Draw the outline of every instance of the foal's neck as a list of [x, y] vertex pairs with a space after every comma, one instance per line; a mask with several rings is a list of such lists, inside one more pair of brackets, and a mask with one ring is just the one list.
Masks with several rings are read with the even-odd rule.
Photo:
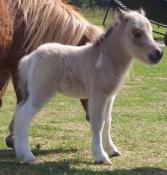
[[131, 64], [132, 60], [132, 58], [128, 52], [127, 51], [125, 45], [127, 43], [123, 43], [122, 41], [122, 37], [123, 29], [118, 25], [119, 26], [115, 26], [105, 38], [100, 42], [98, 47], [100, 47], [101, 54], [108, 58], [112, 63], [115, 69], [116, 69], [121, 73], [125, 73], [128, 69]]

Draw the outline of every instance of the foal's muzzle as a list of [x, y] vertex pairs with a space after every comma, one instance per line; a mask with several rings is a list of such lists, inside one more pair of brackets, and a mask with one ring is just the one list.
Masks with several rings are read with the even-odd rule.
[[150, 61], [155, 64], [159, 62], [161, 59], [163, 55], [163, 51], [160, 49], [156, 49], [152, 51], [148, 56]]

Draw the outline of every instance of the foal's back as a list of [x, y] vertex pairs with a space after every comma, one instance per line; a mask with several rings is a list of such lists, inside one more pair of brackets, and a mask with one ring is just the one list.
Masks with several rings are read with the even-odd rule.
[[[88, 87], [86, 87], [86, 81], [88, 84], [88, 76], [91, 75], [92, 66], [96, 59], [96, 57], [92, 57], [93, 53], [94, 55], [99, 54], [96, 52], [94, 53], [93, 48], [94, 48], [92, 44], [88, 44], [84, 46], [71, 46], [53, 43], [48, 43], [50, 44], [45, 44], [41, 46], [36, 50], [22, 59], [19, 66], [19, 74], [20, 78], [24, 83], [24, 79], [29, 82], [23, 84], [29, 84], [28, 89], [29, 93], [31, 91], [32, 96], [36, 99], [40, 99], [42, 94], [46, 94], [45, 99], [51, 96], [56, 92], [61, 92], [69, 96], [80, 98], [86, 98], [87, 96]], [[43, 98], [39, 101], [45, 101]]]

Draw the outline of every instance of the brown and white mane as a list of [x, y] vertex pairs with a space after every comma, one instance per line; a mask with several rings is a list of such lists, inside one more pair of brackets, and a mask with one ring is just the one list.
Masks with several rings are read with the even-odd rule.
[[24, 44], [26, 45], [26, 49], [31, 50], [35, 49], [40, 45], [46, 42], [50, 42], [55, 41], [63, 44], [74, 45], [78, 45], [84, 36], [88, 40], [92, 42], [96, 40], [99, 36], [99, 33], [103, 33], [101, 29], [95, 26], [90, 24], [86, 19], [82, 17], [76, 9], [70, 5], [66, 1], [56, 0], [46, 0], [48, 1], [40, 0], [18, 0], [18, 6], [23, 13], [24, 20], [26, 24], [25, 36], [25, 40]]

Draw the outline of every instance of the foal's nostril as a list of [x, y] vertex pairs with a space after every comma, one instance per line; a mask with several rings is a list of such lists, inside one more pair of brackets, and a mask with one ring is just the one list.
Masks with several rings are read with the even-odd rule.
[[157, 58], [157, 59], [161, 59], [162, 55], [163, 55], [163, 51], [158, 49], [155, 50], [155, 54]]

